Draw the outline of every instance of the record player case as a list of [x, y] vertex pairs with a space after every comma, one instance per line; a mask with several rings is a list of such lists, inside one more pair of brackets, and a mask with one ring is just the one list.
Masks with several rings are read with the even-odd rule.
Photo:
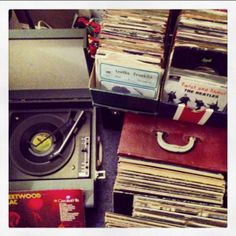
[[[94, 207], [94, 184], [96, 179], [105, 178], [105, 172], [102, 170], [97, 170], [97, 156], [99, 146], [96, 128], [96, 108], [93, 109], [89, 90], [87, 87], [89, 76], [86, 60], [86, 54], [84, 49], [86, 45], [86, 31], [82, 29], [54, 29], [50, 30], [46, 29], [40, 30], [10, 30], [9, 35], [9, 120], [10, 151], [9, 154], [10, 158], [9, 165], [9, 191], [24, 190], [70, 189], [82, 189], [85, 193], [85, 207]], [[87, 118], [79, 127], [76, 127], [77, 133], [73, 132], [68, 142], [72, 141], [76, 143], [73, 147], [73, 151], [68, 160], [61, 164], [55, 170], [42, 173], [32, 174], [28, 167], [28, 172], [16, 164], [18, 158], [17, 153], [11, 150], [18, 146], [12, 144], [12, 135], [20, 136], [25, 138], [25, 133], [21, 135], [21, 129], [30, 126], [31, 130], [36, 127], [34, 118], [36, 117], [41, 126], [43, 119], [48, 119], [50, 126], [56, 125], [56, 120], [66, 121], [67, 114], [81, 114], [82, 110]], [[86, 162], [81, 163], [81, 154], [89, 157], [88, 172], [84, 173], [73, 173], [74, 170], [78, 171], [78, 164], [81, 171], [82, 165]], [[18, 142], [19, 147], [25, 149], [25, 144], [20, 138], [16, 137], [14, 144]], [[28, 156], [32, 156], [26, 148], [23, 157]], [[89, 140], [89, 146], [85, 148], [83, 140]], [[32, 127], [28, 124], [33, 121]], [[89, 149], [88, 153], [84, 149]], [[41, 170], [37, 166], [36, 170]]]

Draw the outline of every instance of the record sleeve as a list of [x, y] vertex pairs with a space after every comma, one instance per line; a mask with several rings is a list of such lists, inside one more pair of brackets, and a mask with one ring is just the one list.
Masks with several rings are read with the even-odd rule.
[[9, 194], [9, 227], [75, 227], [85, 227], [84, 199], [83, 191], [79, 190], [42, 190], [40, 191], [11, 191]]

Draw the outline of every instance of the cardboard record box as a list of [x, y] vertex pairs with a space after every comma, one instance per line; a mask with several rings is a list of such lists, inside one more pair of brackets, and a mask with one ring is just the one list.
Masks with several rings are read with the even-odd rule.
[[89, 77], [84, 49], [86, 45], [86, 30], [63, 29], [49, 30], [10, 30], [9, 41], [9, 130], [9, 191], [19, 191], [65, 189], [81, 189], [85, 195], [85, 207], [94, 207], [94, 183], [96, 179], [105, 178], [105, 171], [97, 171], [97, 147], [98, 149], [96, 126], [96, 109], [92, 107], [91, 97], [87, 86]]
[[[177, 47], [172, 50], [170, 56], [169, 63], [167, 67], [160, 97], [160, 101], [158, 105], [158, 109], [160, 117], [170, 118], [174, 120], [186, 121], [202, 125], [208, 125], [220, 127], [227, 127], [227, 54], [223, 53], [192, 48], [184, 47]], [[198, 71], [197, 68], [202, 66], [210, 71], [216, 71], [209, 73]], [[185, 59], [180, 60], [181, 56]]]
[[[127, 22], [125, 24], [127, 28], [131, 27], [137, 31], [127, 38], [118, 30], [115, 27], [120, 28], [119, 24], [116, 25], [116, 22], [113, 24], [114, 28], [108, 34], [106, 30], [107, 25], [105, 24], [102, 34], [105, 37], [101, 37], [101, 47], [98, 49], [104, 49], [106, 52], [106, 47], [103, 43], [103, 38], [108, 44], [108, 50], [109, 48], [109, 43], [114, 41], [110, 35], [115, 34], [120, 34], [119, 37], [129, 42], [133, 42], [134, 47], [131, 54], [132, 56], [140, 56], [139, 60], [132, 59], [133, 63], [126, 58], [127, 61], [123, 61], [122, 56], [118, 58], [114, 56], [109, 59], [113, 62], [109, 63], [109, 60], [105, 61], [105, 56], [103, 59], [103, 63], [97, 63], [97, 65], [104, 66], [104, 64], [109, 64], [110, 67], [102, 72], [106, 72], [106, 76], [102, 73], [98, 73], [100, 70], [99, 66], [93, 69], [90, 78], [90, 83], [89, 85], [92, 97], [93, 103], [96, 106], [110, 109], [114, 111], [123, 112], [129, 111], [137, 113], [154, 114], [154, 115], [158, 114], [158, 106], [159, 92], [164, 70], [165, 67], [169, 49], [170, 39], [169, 35], [171, 35], [174, 16], [174, 11], [170, 10], [166, 19], [165, 29], [161, 28], [159, 32], [162, 32], [163, 42], [161, 43], [163, 52], [163, 59], [160, 63], [161, 67], [157, 66], [157, 70], [159, 74], [156, 87], [148, 90], [146, 86], [139, 84], [139, 87], [135, 87], [135, 83], [131, 83], [133, 73], [128, 73], [136, 69], [140, 74], [142, 70], [151, 72], [152, 70], [149, 71], [149, 66], [156, 63], [147, 62], [147, 67], [141, 68], [141, 66], [130, 65], [140, 60], [146, 61], [145, 56], [142, 60], [141, 57], [142, 53], [137, 53], [137, 55], [134, 52], [142, 51], [142, 48], [150, 43], [149, 40], [143, 39], [138, 32], [142, 31], [141, 36], [146, 32], [146, 39], [150, 33], [150, 32], [139, 28], [137, 23], [131, 22], [134, 20], [131, 16], [131, 19], [127, 18]], [[115, 72], [114, 68], [121, 68], [122, 65], [125, 68], [123, 72], [124, 76], [120, 76]], [[113, 83], [115, 79], [119, 78], [119, 84], [111, 86], [112, 83], [107, 83], [108, 76]], [[100, 75], [101, 79], [106, 79], [106, 84], [103, 80], [103, 86], [99, 84], [99, 78], [96, 78], [96, 74]], [[129, 46], [125, 46], [120, 52], [120, 48], [116, 52], [120, 53], [123, 49], [125, 52], [129, 51]], [[160, 26], [157, 22], [152, 31], [156, 31]], [[144, 27], [148, 20], [140, 18]], [[143, 16], [141, 13], [140, 17], [146, 17], [146, 15], [149, 10], [146, 10]], [[155, 17], [162, 17], [158, 14], [158, 9]], [[156, 48], [158, 48], [160, 42], [156, 42]], [[142, 74], [142, 78], [149, 74]], [[155, 90], [156, 94], [154, 95], [151, 93]], [[122, 20], [117, 16], [117, 21]], [[130, 31], [126, 29], [126, 31], [129, 35]], [[148, 92], [150, 96], [146, 96], [146, 92]], [[147, 23], [147, 28], [151, 27]], [[120, 62], [115, 63], [116, 59]], [[129, 54], [124, 53], [124, 56]], [[134, 25], [129, 26], [131, 23]], [[133, 10], [133, 14], [136, 10]], [[158, 32], [157, 35], [161, 35]], [[151, 46], [149, 46], [150, 51]], [[144, 92], [144, 87], [146, 91]], [[140, 90], [141, 87], [143, 90]], [[137, 17], [137, 10], [136, 15]]]
[[[176, 21], [176, 27], [173, 33], [172, 42], [172, 46], [166, 71], [165, 79], [161, 93], [159, 108], [160, 116], [171, 118], [175, 120], [187, 121], [203, 125], [203, 124], [223, 127], [227, 126], [227, 12], [215, 10], [182, 10]], [[184, 103], [188, 105], [183, 106]]]
[[118, 110], [121, 111], [130, 111], [142, 113], [153, 114], [157, 113], [157, 107], [158, 99], [149, 98], [137, 96], [129, 94], [125, 94], [120, 92], [114, 92], [97, 88], [96, 83], [95, 67], [94, 69], [93, 67], [92, 73], [91, 71], [89, 86], [91, 93], [91, 94], [93, 101], [93, 105], [100, 107]]
[[[216, 110], [220, 107], [217, 103], [213, 103], [209, 102], [207, 105], [211, 107], [202, 106], [204, 102], [206, 103], [208, 102], [202, 100], [190, 97], [193, 96], [186, 93], [181, 95], [183, 96], [179, 99], [185, 99], [185, 96], [193, 102], [195, 102], [196, 106], [195, 108], [180, 102], [176, 102], [170, 101], [172, 95], [170, 91], [168, 94], [169, 98], [167, 100], [167, 93], [164, 89], [162, 86], [161, 96], [158, 106], [159, 117], [169, 118], [175, 120], [184, 121], [201, 125], [208, 125], [218, 127], [227, 127], [227, 103], [222, 110]], [[177, 93], [173, 92], [173, 98], [177, 100]], [[168, 77], [169, 73], [167, 70], [166, 77]], [[227, 93], [227, 88], [223, 90]], [[179, 89], [178, 85], [174, 86]], [[207, 83], [208, 81], [204, 82]]]

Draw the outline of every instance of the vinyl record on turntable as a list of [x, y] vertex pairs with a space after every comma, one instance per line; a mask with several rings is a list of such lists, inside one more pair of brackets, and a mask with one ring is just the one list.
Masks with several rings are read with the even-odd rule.
[[51, 114], [39, 114], [29, 117], [22, 122], [14, 129], [10, 138], [10, 157], [15, 166], [20, 170], [25, 173], [30, 175], [39, 176], [48, 175], [56, 171], [62, 167], [67, 163], [71, 156], [74, 150], [75, 144], [74, 136], [72, 137], [65, 147], [57, 157], [53, 157], [53, 153], [57, 151], [61, 146], [66, 135], [65, 129], [66, 127], [65, 121], [59, 117]]

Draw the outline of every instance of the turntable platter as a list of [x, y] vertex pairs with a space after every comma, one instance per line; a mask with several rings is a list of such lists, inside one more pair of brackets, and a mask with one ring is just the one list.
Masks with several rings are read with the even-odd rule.
[[59, 116], [51, 114], [37, 114], [24, 119], [13, 131], [10, 138], [10, 157], [12, 161], [16, 168], [27, 174], [35, 176], [39, 176], [48, 175], [58, 170], [64, 166], [69, 160], [74, 150], [75, 146], [75, 141], [73, 135], [61, 153], [55, 158], [50, 158], [50, 155], [57, 150], [61, 145], [66, 135], [66, 121]]

